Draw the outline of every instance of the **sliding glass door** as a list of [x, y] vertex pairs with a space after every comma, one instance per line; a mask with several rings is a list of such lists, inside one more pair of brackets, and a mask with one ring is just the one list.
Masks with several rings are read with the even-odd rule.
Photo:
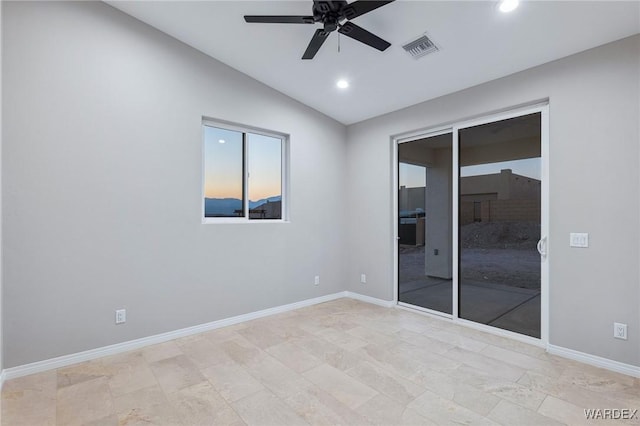
[[452, 313], [452, 187], [452, 134], [449, 132], [403, 143], [398, 146], [399, 170], [398, 183], [398, 246], [399, 266], [398, 271], [399, 301], [415, 306], [447, 314]]
[[543, 168], [546, 110], [542, 107], [518, 114], [506, 114], [499, 118], [452, 125], [451, 129], [397, 141], [397, 239], [398, 303], [459, 319], [470, 321], [536, 338], [545, 337], [543, 331], [545, 296], [542, 283], [546, 281], [546, 218], [544, 214], [546, 191]]
[[541, 113], [536, 113], [461, 129], [458, 133], [459, 154], [459, 317], [480, 323], [539, 338], [541, 311], [541, 259], [537, 247], [541, 234]]

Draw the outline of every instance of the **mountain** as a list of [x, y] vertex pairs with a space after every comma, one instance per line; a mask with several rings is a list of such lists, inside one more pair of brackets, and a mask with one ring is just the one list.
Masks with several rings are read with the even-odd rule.
[[205, 217], [228, 216], [235, 216], [235, 210], [242, 210], [242, 201], [238, 199], [230, 198], [218, 199], [220, 198], [205, 198]]
[[[242, 200], [231, 198], [205, 198], [205, 217], [213, 217], [220, 216], [225, 217], [232, 216], [236, 216], [235, 211], [242, 209]], [[255, 201], [249, 201], [249, 208], [252, 209], [256, 208], [268, 202], [276, 202], [281, 200], [281, 196], [274, 196]]]
[[281, 196], [274, 196], [255, 201], [249, 201], [249, 205], [250, 209], [253, 209], [262, 205], [268, 202], [274, 202], [281, 201]]

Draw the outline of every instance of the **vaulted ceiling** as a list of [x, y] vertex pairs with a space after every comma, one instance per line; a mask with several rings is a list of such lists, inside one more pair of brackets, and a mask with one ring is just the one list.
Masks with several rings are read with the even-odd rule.
[[[247, 24], [243, 15], [310, 15], [313, 1], [108, 1], [111, 5], [287, 95], [345, 124], [350, 124], [508, 75], [640, 32], [640, 1], [523, 1], [515, 11], [505, 14], [498, 11], [497, 1], [422, 1], [398, 0], [354, 19], [355, 23], [393, 44], [383, 53], [335, 32], [331, 34], [313, 60], [300, 60], [315, 30], [322, 25], [268, 24]], [[426, 33], [441, 50], [418, 59], [409, 56], [401, 46]], [[336, 88], [336, 80], [347, 79], [351, 86], [347, 89]]]

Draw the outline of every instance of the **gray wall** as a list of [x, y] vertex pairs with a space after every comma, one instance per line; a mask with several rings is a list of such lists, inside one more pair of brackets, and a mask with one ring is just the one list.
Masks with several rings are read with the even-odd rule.
[[[639, 114], [640, 36], [635, 36], [497, 80], [348, 127], [347, 176], [350, 212], [359, 211], [350, 220], [360, 225], [349, 228], [348, 290], [357, 291], [382, 299], [391, 300], [393, 296], [392, 144], [391, 135], [459, 120], [546, 98], [550, 101], [550, 233], [549, 240], [550, 266], [550, 343], [634, 365], [640, 365], [640, 318], [638, 312], [640, 292], [639, 260], [640, 222], [639, 199], [640, 189]], [[568, 244], [570, 232], [590, 232], [590, 249], [571, 249]], [[628, 323], [629, 340], [623, 341], [613, 339], [613, 321]], [[366, 286], [358, 282], [360, 272], [368, 275]], [[366, 205], [369, 214], [364, 216], [360, 212]]]
[[[4, 254], [6, 368], [142, 337], [344, 290], [346, 222], [340, 212], [345, 212], [346, 127], [100, 2], [5, 3], [3, 27], [4, 138], [3, 142]], [[202, 115], [291, 134], [291, 224], [201, 225], [201, 121]], [[114, 326], [114, 309], [127, 308], [127, 324]], [[321, 275], [321, 285], [314, 287], [314, 275]]]

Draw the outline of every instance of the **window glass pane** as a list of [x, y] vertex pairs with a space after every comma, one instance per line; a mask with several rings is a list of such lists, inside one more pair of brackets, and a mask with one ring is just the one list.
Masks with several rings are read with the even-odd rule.
[[540, 238], [541, 220], [541, 113], [536, 113], [459, 130], [460, 177], [459, 182], [459, 317], [476, 322], [538, 338], [541, 330], [541, 259], [536, 247]]
[[399, 172], [398, 205], [398, 297], [401, 302], [449, 314], [452, 313], [453, 280], [452, 233], [452, 132], [399, 144], [398, 149]]
[[249, 219], [282, 219], [282, 140], [278, 138], [255, 134], [247, 133], [247, 147], [249, 178], [248, 182], [249, 214]]
[[205, 217], [244, 217], [243, 170], [243, 136], [241, 132], [205, 126], [204, 147], [204, 154], [205, 160], [204, 165], [205, 181], [204, 185], [205, 199]]

